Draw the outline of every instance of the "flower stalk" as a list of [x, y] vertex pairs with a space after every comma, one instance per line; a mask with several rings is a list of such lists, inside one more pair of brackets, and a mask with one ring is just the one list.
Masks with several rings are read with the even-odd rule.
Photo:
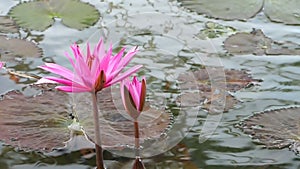
[[95, 92], [91, 92], [92, 97], [93, 115], [94, 121], [95, 139], [96, 157], [96, 161], [97, 169], [105, 169], [103, 159], [103, 151], [101, 145], [102, 145], [101, 142], [100, 125], [99, 120], [99, 115], [97, 103], [97, 93]]
[[128, 114], [133, 118], [134, 122], [134, 126], [135, 144], [135, 157], [136, 155], [135, 161], [133, 167], [133, 169], [145, 169], [145, 167], [140, 157], [140, 142], [139, 127], [138, 118], [143, 109], [145, 103], [146, 91], [146, 81], [144, 77], [140, 83], [137, 78], [138, 77], [134, 77], [132, 82], [131, 82], [127, 79], [121, 82], [121, 92], [123, 103], [124, 106]]

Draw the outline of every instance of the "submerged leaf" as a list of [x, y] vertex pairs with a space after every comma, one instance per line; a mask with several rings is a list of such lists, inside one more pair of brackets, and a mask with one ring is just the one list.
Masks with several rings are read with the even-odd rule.
[[55, 18], [61, 18], [63, 24], [69, 27], [74, 28], [81, 30], [87, 27], [91, 26], [97, 22], [100, 16], [100, 15], [96, 8], [91, 5], [87, 3], [80, 2], [79, 0], [48, 0], [46, 1], [36, 0], [33, 1], [21, 3], [13, 8], [9, 13], [9, 14], [21, 27], [40, 31], [44, 31], [53, 24]]
[[248, 19], [256, 15], [262, 9], [264, 0], [249, 0], [245, 1], [235, 0], [226, 0], [226, 2], [223, 0], [180, 0], [181, 4], [189, 9], [190, 9], [201, 14], [204, 14], [210, 17], [212, 17], [227, 20], [241, 20]]
[[[186, 105], [180, 105], [183, 106], [198, 105], [203, 104], [202, 108], [209, 109], [210, 105], [215, 101], [222, 98], [222, 93], [218, 93], [222, 89], [212, 89], [211, 82], [215, 80], [210, 78], [208, 71], [204, 68], [193, 72], [193, 76], [187, 76], [185, 75], [179, 76], [178, 80], [182, 83], [181, 87], [183, 91], [189, 89], [197, 90], [200, 92], [191, 92], [183, 93], [180, 97], [180, 99], [184, 99]], [[231, 95], [227, 92], [235, 92], [239, 90], [247, 87], [252, 84], [259, 82], [259, 80], [254, 79], [244, 70], [224, 70], [225, 78], [223, 82], [219, 82], [224, 84], [219, 86], [225, 86], [225, 98], [224, 96], [225, 102], [224, 111], [227, 111], [235, 106], [239, 101], [237, 100]], [[217, 69], [210, 68], [210, 73], [215, 74], [214, 78], [218, 78], [216, 75], [217, 73]], [[219, 78], [221, 79], [221, 74]], [[196, 79], [196, 84], [194, 83]]]
[[300, 7], [300, 1], [298, 0], [291, 0], [287, 1], [277, 0], [265, 0], [264, 7], [264, 12], [268, 17], [271, 21], [280, 22], [287, 24], [295, 24], [299, 25], [300, 23], [300, 10], [299, 5]]
[[41, 57], [42, 55], [42, 50], [33, 43], [25, 40], [19, 39], [8, 39], [4, 36], [0, 36], [0, 52], [1, 60], [4, 61], [11, 61], [9, 62], [16, 60], [17, 58], [21, 58], [23, 59], [27, 57]]
[[[25, 150], [35, 150], [47, 152], [51, 151], [55, 147], [60, 147], [64, 146], [63, 142], [68, 140], [70, 136], [67, 126], [73, 121], [68, 116], [70, 111], [67, 105], [69, 95], [53, 90], [45, 90], [46, 86], [29, 86], [23, 93], [16, 91], [11, 91], [1, 97], [0, 104], [0, 126], [1, 130], [0, 135], [0, 140], [4, 141], [5, 143], [19, 148]], [[30, 94], [35, 93], [33, 96], [27, 96], [26, 91]]]
[[244, 54], [265, 55], [263, 54], [270, 55], [300, 55], [300, 45], [290, 42], [286, 42], [282, 43], [274, 41], [271, 39], [265, 36], [263, 32], [259, 29], [254, 29], [252, 32], [248, 33], [237, 33], [227, 38], [224, 42], [224, 46], [227, 51], [232, 54]]
[[298, 144], [298, 149], [300, 145], [300, 122], [299, 124], [300, 118], [300, 107], [294, 107], [292, 108], [286, 108], [266, 111], [256, 114], [245, 120], [238, 126], [240, 128], [247, 134], [251, 135], [251, 137], [268, 148], [284, 148], [289, 146]]
[[17, 33], [18, 31], [18, 27], [14, 22], [14, 21], [9, 18], [10, 17], [4, 16], [0, 16], [0, 33]]
[[[128, 147], [134, 147], [134, 124], [132, 119], [127, 113], [123, 107], [119, 91], [113, 91], [112, 93], [117, 96], [112, 97], [110, 89], [104, 89], [98, 93], [98, 103], [100, 114], [99, 120], [100, 122], [101, 137], [102, 145], [106, 148], [111, 149], [116, 149]], [[147, 107], [141, 114], [138, 119], [139, 123], [140, 135], [140, 139], [141, 143], [149, 139], [155, 139], [160, 137], [166, 130], [169, 126], [170, 122], [170, 116], [168, 113], [162, 112], [153, 108]], [[79, 120], [88, 136], [93, 140], [95, 136], [94, 135], [93, 116], [91, 110], [91, 106], [90, 95], [82, 94], [78, 94], [74, 96], [75, 98], [76, 108], [75, 110]]]

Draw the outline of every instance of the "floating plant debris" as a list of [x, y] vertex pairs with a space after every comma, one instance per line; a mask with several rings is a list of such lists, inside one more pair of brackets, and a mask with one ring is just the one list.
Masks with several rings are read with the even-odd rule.
[[10, 62], [16, 61], [18, 59], [25, 59], [28, 57], [34, 58], [41, 57], [42, 55], [42, 50], [33, 43], [25, 40], [19, 39], [9, 39], [4, 36], [0, 36], [0, 51], [1, 61], [5, 61]]
[[237, 33], [227, 38], [224, 42], [224, 46], [227, 51], [232, 54], [244, 54], [265, 55], [300, 55], [300, 45], [292, 42], [282, 42], [284, 43], [274, 41], [268, 37], [265, 36], [263, 32], [259, 29], [254, 29], [253, 31], [249, 33], [243, 32]]
[[[179, 76], [178, 81], [182, 82], [181, 89], [184, 90], [188, 89], [199, 90], [199, 93], [191, 92], [183, 93], [179, 99], [187, 99], [190, 101], [184, 101], [188, 104], [193, 105], [198, 105], [203, 104], [202, 108], [208, 109], [210, 105], [213, 101], [219, 97], [221, 97], [221, 93], [217, 94], [212, 93], [219, 89], [212, 89], [211, 84], [212, 79], [210, 77], [206, 69], [203, 68], [193, 72], [193, 76], [187, 76], [185, 75]], [[259, 82], [259, 80], [251, 78], [251, 77], [246, 70], [224, 70], [225, 76], [224, 81], [219, 83], [224, 83], [225, 91], [226, 93], [224, 98], [226, 102], [225, 103], [224, 111], [227, 111], [235, 106], [239, 101], [237, 100], [231, 95], [227, 92], [235, 92], [251, 85]], [[217, 69], [211, 69], [212, 71], [209, 73], [216, 73]], [[184, 106], [190, 106], [188, 105], [181, 105]], [[197, 100], [197, 98], [201, 100]], [[196, 85], [195, 82], [193, 82], [196, 81]]]
[[276, 22], [280, 22], [286, 24], [300, 24], [299, 14], [300, 12], [299, 5], [300, 7], [300, 1], [296, 0], [285, 1], [279, 0], [250, 0], [246, 1], [234, 0], [227, 0], [226, 3], [222, 0], [179, 0], [183, 6], [187, 8], [200, 14], [206, 15], [210, 17], [226, 20], [245, 20], [253, 17], [261, 11], [263, 11], [266, 16], [272, 21]]
[[100, 15], [97, 9], [93, 6], [87, 3], [84, 3], [78, 0], [65, 0], [61, 1], [55, 0], [34, 0], [36, 1], [23, 2], [12, 8], [9, 14], [16, 22], [17, 24], [26, 29], [31, 29], [40, 31], [44, 31], [53, 24], [55, 18], [61, 18], [63, 24], [69, 27], [81, 30], [87, 27], [94, 25], [99, 19]]
[[244, 133], [248, 134], [257, 142], [264, 145], [268, 148], [280, 148], [278, 149], [285, 148], [290, 146], [294, 150], [300, 150], [300, 138], [299, 136], [300, 126], [299, 122], [300, 118], [300, 107], [293, 107], [291, 108], [285, 108], [265, 111], [261, 113], [258, 113], [252, 116], [240, 123], [237, 127], [241, 128]]
[[5, 16], [0, 16], [0, 33], [17, 33], [18, 31], [18, 27], [13, 20], [12, 21], [9, 17]]
[[205, 28], [201, 30], [200, 31], [197, 35], [198, 38], [205, 40], [207, 37], [212, 39], [213, 38], [217, 38], [226, 35], [234, 33], [236, 31], [233, 27], [227, 26], [222, 25], [214, 22], [206, 22], [205, 24]]

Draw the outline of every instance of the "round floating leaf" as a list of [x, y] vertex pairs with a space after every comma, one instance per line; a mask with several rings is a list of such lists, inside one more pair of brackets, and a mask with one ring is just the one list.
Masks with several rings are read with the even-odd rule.
[[250, 134], [253, 139], [269, 148], [283, 148], [287, 147], [291, 145], [298, 145], [298, 150], [300, 147], [300, 107], [295, 107], [293, 108], [288, 108], [273, 110], [271, 110], [256, 114], [245, 120], [238, 126], [247, 134]]
[[248, 19], [256, 15], [262, 9], [264, 0], [249, 0], [245, 1], [237, 0], [226, 0], [226, 2], [223, 1], [225, 0], [180, 0], [183, 6], [184, 6], [193, 11], [197, 12], [201, 14], [204, 14], [210, 17], [218, 18], [228, 20], [241, 20]]
[[100, 15], [96, 8], [89, 4], [81, 2], [78, 0], [38, 0], [34, 1], [21, 3], [13, 8], [8, 14], [13, 17], [17, 24], [24, 28], [36, 30], [41, 31], [45, 30], [53, 24], [55, 18], [61, 18], [63, 24], [69, 27], [81, 30], [87, 27], [94, 25], [99, 19]]
[[[102, 144], [105, 148], [115, 149], [124, 148], [130, 146], [134, 147], [134, 124], [130, 117], [124, 109], [122, 104], [121, 97], [119, 91], [115, 91], [113, 92], [109, 89], [105, 89], [98, 93], [98, 106], [100, 113], [99, 119], [100, 123], [101, 138]], [[170, 122], [170, 114], [153, 109], [155, 108], [146, 107], [145, 109], [138, 118], [139, 124], [141, 143], [145, 140], [159, 138], [166, 130], [169, 126]], [[76, 108], [75, 110], [79, 120], [83, 127], [87, 135], [94, 141], [94, 133], [93, 116], [91, 110], [91, 98], [90, 94], [83, 93], [74, 95], [75, 98]], [[114, 98], [111, 93], [115, 94]]]
[[265, 0], [264, 9], [264, 13], [269, 17], [271, 21], [280, 22], [287, 24], [300, 24], [300, 10], [299, 5], [300, 7], [300, 1], [298, 0], [291, 0], [287, 1], [277, 0]]
[[4, 16], [0, 16], [0, 33], [17, 33], [18, 31], [18, 27], [14, 22], [14, 21], [9, 18], [10, 17]]
[[[68, 127], [73, 121], [68, 117], [70, 112], [68, 104], [69, 96], [65, 93], [59, 92], [55, 90], [47, 89], [47, 86], [30, 86], [25, 90], [24, 94], [17, 91], [11, 91], [4, 95], [0, 101], [0, 126], [1, 130], [0, 135], [0, 139], [6, 143], [13, 146], [18, 147], [24, 150], [35, 150], [47, 152], [51, 151], [55, 147], [63, 147], [64, 143], [62, 142], [69, 140], [70, 134]], [[28, 94], [32, 95], [34, 92], [34, 96], [28, 96]]]
[[256, 29], [249, 33], [241, 32], [243, 33], [237, 33], [227, 38], [224, 42], [224, 46], [227, 51], [232, 54], [244, 54], [265, 55], [263, 54], [272, 55], [300, 55], [299, 45], [291, 42], [287, 42], [281, 43], [274, 41], [268, 37], [265, 36], [263, 32], [259, 29]]
[[[179, 76], [178, 80], [183, 83], [181, 86], [182, 90], [192, 89], [195, 90], [199, 90], [199, 93], [191, 92], [183, 93], [179, 99], [184, 99], [187, 105], [180, 105], [185, 106], [198, 105], [203, 104], [202, 108], [209, 109], [211, 103], [222, 97], [222, 93], [215, 94], [218, 89], [211, 89], [211, 81], [214, 81], [210, 77], [206, 69], [203, 68], [193, 72], [193, 76], [187, 76], [185, 75]], [[259, 80], [254, 79], [244, 70], [224, 70], [225, 76], [226, 81], [223, 82], [226, 87], [225, 104], [224, 111], [227, 111], [235, 106], [234, 105], [240, 102], [227, 92], [235, 92], [239, 90], [247, 87], [252, 84], [259, 82]], [[210, 68], [211, 72], [209, 73], [214, 73], [213, 69], [214, 70], [218, 70]], [[196, 85], [195, 81], [196, 79]]]
[[232, 54], [249, 54], [262, 55], [266, 53], [266, 49], [271, 47], [272, 40], [271, 39], [266, 37], [261, 30], [254, 30], [250, 33], [237, 33], [227, 38], [224, 43], [224, 46], [227, 51]]
[[42, 55], [42, 50], [33, 43], [25, 40], [19, 39], [8, 39], [4, 36], [0, 36], [0, 52], [1, 60], [4, 61], [15, 61], [17, 57], [18, 58], [35, 57], [41, 57]]

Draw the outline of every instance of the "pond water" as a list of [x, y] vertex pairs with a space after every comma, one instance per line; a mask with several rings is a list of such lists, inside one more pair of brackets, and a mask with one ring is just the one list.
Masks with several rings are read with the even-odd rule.
[[[226, 69], [248, 70], [253, 78], [263, 80], [256, 85], [232, 93], [240, 102], [227, 112], [222, 113], [216, 129], [212, 126], [213, 134], [203, 142], [199, 143], [199, 134], [207, 117], [200, 112], [197, 119], [190, 119], [194, 124], [189, 133], [173, 148], [159, 155], [143, 159], [147, 168], [169, 168], [175, 169], [179, 168], [190, 169], [198, 168], [211, 169], [224, 168], [267, 169], [295, 169], [300, 168], [300, 158], [287, 149], [267, 149], [262, 145], [255, 143], [250, 137], [234, 126], [242, 120], [254, 114], [265, 110], [300, 105], [300, 89], [299, 85], [300, 73], [300, 57], [296, 55], [267, 55], [259, 56], [251, 54], [239, 55], [229, 55], [224, 48], [223, 41], [231, 34], [238, 32], [251, 32], [253, 28], [262, 30], [266, 36], [276, 41], [284, 42], [289, 41], [300, 44], [300, 31], [299, 26], [287, 25], [272, 22], [261, 12], [254, 17], [246, 21], [225, 21], [205, 17], [180, 6], [178, 2], [163, 0], [119, 0], [111, 1], [81, 0], [95, 6], [101, 14], [101, 18], [96, 25], [79, 31], [65, 26], [57, 18], [53, 26], [42, 32], [21, 30], [19, 34], [9, 34], [10, 37], [24, 38], [35, 41], [43, 51], [43, 57], [34, 59], [29, 58], [21, 62], [7, 62], [7, 67], [22, 72], [42, 76], [43, 72], [35, 67], [42, 65], [44, 61], [51, 61], [68, 66], [68, 62], [64, 55], [64, 51], [69, 51], [70, 44], [77, 42], [84, 44], [87, 40], [94, 42], [102, 35], [116, 47], [123, 45], [130, 47], [136, 45], [140, 47], [140, 52], [130, 64], [143, 64], [144, 68], [139, 74], [147, 76], [149, 98], [155, 106], [165, 106], [170, 111], [176, 112], [181, 107], [174, 105], [174, 97], [182, 92], [176, 86], [176, 77], [181, 73], [198, 69], [202, 66], [221, 66]], [[95, 167], [95, 157], [87, 158], [83, 156], [81, 152], [74, 152], [55, 157], [51, 157], [35, 152], [26, 152], [7, 146], [0, 142], [0, 169], [10, 168], [15, 169], [29, 169], [33, 168], [54, 169], [66, 169], [70, 168], [86, 169]], [[219, 37], [205, 40], [194, 36], [204, 29], [207, 22], [213, 22], [236, 29], [229, 30]], [[0, 95], [10, 90], [18, 89], [22, 90], [24, 86], [35, 81], [21, 77], [18, 82], [13, 81], [5, 71], [1, 71], [0, 78]], [[130, 168], [131, 159], [105, 152], [105, 158], [110, 165], [121, 163], [123, 168]], [[6, 15], [10, 8], [20, 2], [16, 0], [0, 0], [0, 15]], [[164, 100], [160, 102], [155, 99], [162, 96]], [[207, 53], [218, 53], [210, 58]]]

